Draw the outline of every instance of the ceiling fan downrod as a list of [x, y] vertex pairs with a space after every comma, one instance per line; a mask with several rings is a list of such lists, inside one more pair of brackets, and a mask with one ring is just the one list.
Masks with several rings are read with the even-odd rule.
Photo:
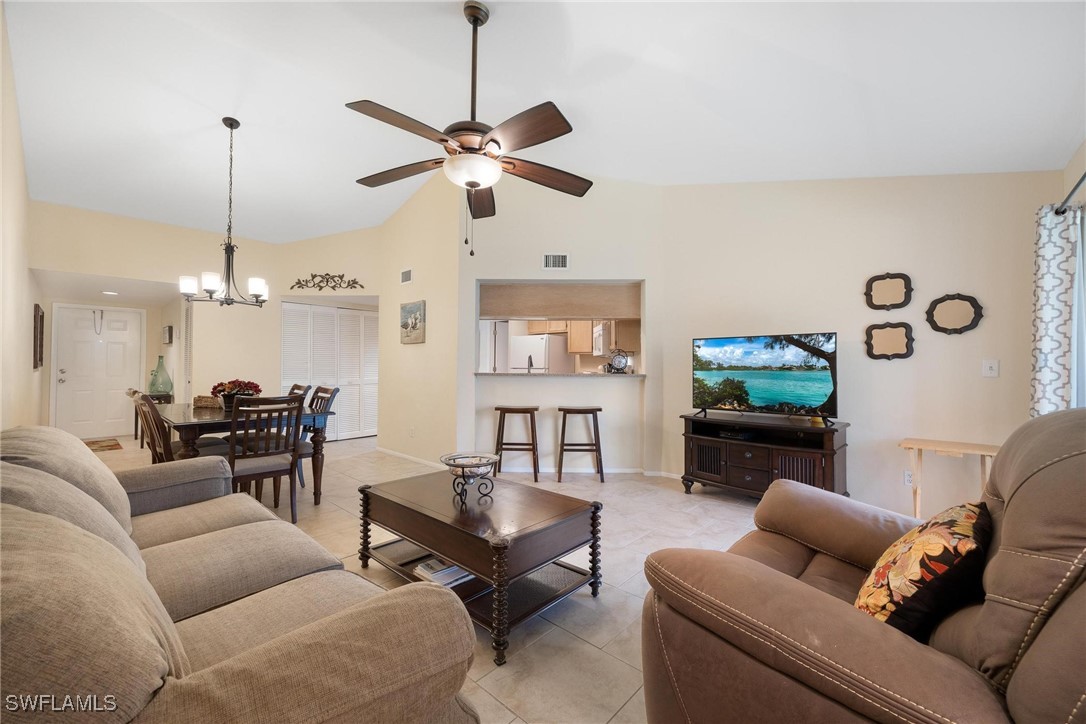
[[472, 27], [472, 49], [470, 121], [476, 121], [477, 72], [478, 29], [487, 22], [489, 15], [489, 10], [485, 4], [476, 0], [466, 0], [463, 10], [465, 16]]

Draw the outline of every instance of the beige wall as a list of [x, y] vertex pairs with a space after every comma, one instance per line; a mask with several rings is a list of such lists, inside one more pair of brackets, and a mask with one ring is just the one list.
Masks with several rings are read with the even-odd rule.
[[[642, 405], [637, 429], [603, 430], [604, 441], [619, 461], [637, 453], [645, 470], [677, 475], [683, 466], [680, 415], [690, 411], [690, 340], [695, 337], [834, 330], [839, 334], [841, 420], [850, 422], [848, 460], [849, 490], [859, 499], [904, 512], [911, 510], [911, 493], [901, 482], [908, 461], [896, 442], [914, 436], [998, 443], [1027, 417], [1033, 222], [1035, 209], [1060, 195], [1062, 173], [1038, 173], [656, 188], [600, 180], [581, 201], [510, 178], [496, 187], [498, 217], [475, 224], [476, 258], [461, 257], [459, 354], [474, 361], [477, 331], [472, 318], [479, 280], [540, 278], [561, 279], [645, 279], [641, 371], [647, 372], [643, 401], [624, 404], [607, 395], [619, 409], [604, 412], [605, 426]], [[975, 458], [929, 460], [923, 510], [929, 513], [977, 495], [980, 469]], [[961, 337], [937, 334], [927, 326], [924, 313], [930, 300], [952, 291], [976, 295], [986, 313], [979, 328]], [[867, 324], [904, 320], [913, 326], [917, 350], [911, 359], [886, 362], [867, 359], [862, 340]], [[863, 303], [865, 279], [888, 270], [910, 273], [916, 291], [911, 306], [896, 312], [876, 312]], [[495, 388], [511, 396], [508, 386], [491, 386], [463, 399], [457, 424], [477, 430], [472, 445], [488, 445]], [[552, 405], [541, 383], [519, 379], [521, 396], [509, 403]], [[570, 252], [571, 270], [553, 274], [540, 271], [541, 253]], [[981, 359], [1000, 359], [1002, 376], [994, 380], [980, 376]], [[458, 382], [462, 390], [477, 384], [465, 363]]]
[[27, 212], [29, 200], [10, 52], [2, 5], [0, 5], [0, 64], [2, 72], [2, 94], [0, 98], [0, 180], [2, 251], [0, 258], [0, 281], [2, 305], [0, 312], [0, 335], [2, 351], [0, 359], [0, 427], [5, 428], [22, 424], [38, 424], [42, 421], [40, 388], [46, 366], [35, 371], [32, 366], [33, 318], [33, 304], [43, 304], [38, 284], [29, 269], [28, 259], [29, 239]]
[[[382, 227], [384, 255], [381, 273], [380, 326], [379, 443], [382, 448], [434, 463], [440, 456], [457, 450], [457, 414], [458, 334], [464, 323], [457, 305], [459, 252], [457, 210], [461, 197], [458, 189], [449, 184], [442, 174], [436, 174]], [[401, 303], [426, 300], [426, 341], [422, 344], [400, 344], [399, 312]], [[414, 281], [400, 285], [400, 271], [411, 268]]]
[[[1069, 193], [1086, 171], [1086, 142], [1084, 142], [1073, 156], [1064, 171], [1063, 176], [1063, 195]], [[1086, 182], [1070, 201], [1070, 203], [1080, 205], [1086, 204]]]

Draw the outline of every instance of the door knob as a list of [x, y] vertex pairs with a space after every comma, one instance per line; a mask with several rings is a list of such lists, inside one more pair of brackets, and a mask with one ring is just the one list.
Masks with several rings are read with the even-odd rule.
[[62, 384], [66, 382], [67, 381], [63, 378], [59, 378], [58, 381], [58, 383]]

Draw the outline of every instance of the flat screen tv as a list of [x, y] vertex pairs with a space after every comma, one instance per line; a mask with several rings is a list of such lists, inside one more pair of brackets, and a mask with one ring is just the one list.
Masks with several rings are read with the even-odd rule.
[[815, 333], [766, 336], [703, 338], [693, 340], [693, 407], [703, 410], [723, 410], [833, 418], [837, 413], [836, 333]]

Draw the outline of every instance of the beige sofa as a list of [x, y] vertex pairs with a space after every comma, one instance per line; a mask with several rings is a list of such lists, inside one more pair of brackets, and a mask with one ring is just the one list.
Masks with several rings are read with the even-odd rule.
[[281, 520], [248, 495], [230, 494], [230, 471], [222, 458], [197, 458], [114, 474], [76, 438], [53, 427], [23, 427], [0, 432], [0, 581], [2, 719], [6, 722], [73, 718], [73, 710], [108, 721], [230, 722], [373, 721], [478, 722], [477, 714], [458, 694], [472, 660], [475, 637], [465, 609], [453, 593], [435, 584], [413, 584], [386, 592], [342, 568], [340, 561], [293, 525]]
[[964, 607], [942, 620], [926, 645], [852, 607], [864, 578], [887, 547], [919, 521], [790, 481], [775, 481], [755, 511], [756, 529], [726, 552], [671, 549], [652, 553], [644, 567], [652, 588], [645, 601], [642, 635], [646, 706], [649, 722], [844, 722], [874, 720], [886, 722], [1014, 722], [1075, 724], [1086, 719], [1086, 494], [1086, 409], [1051, 414], [1027, 423], [1008, 439], [997, 456], [983, 498], [992, 516], [994, 533], [983, 575], [985, 601]]

